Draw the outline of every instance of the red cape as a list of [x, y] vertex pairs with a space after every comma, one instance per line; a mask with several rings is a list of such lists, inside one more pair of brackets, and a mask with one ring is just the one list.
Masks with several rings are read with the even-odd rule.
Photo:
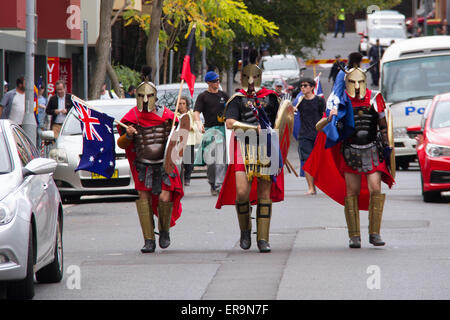
[[[174, 120], [174, 113], [167, 108], [165, 108], [161, 118], [153, 112], [141, 112], [134, 106], [120, 121], [125, 124], [138, 124], [144, 127], [159, 125], [169, 119]], [[175, 225], [177, 220], [181, 215], [182, 210], [181, 199], [184, 195], [182, 183], [176, 166], [173, 172], [177, 175], [174, 177], [169, 177], [171, 184], [170, 186], [163, 184], [162, 189], [172, 192], [173, 210], [172, 209], [171, 227]], [[135, 185], [135, 190], [140, 190], [151, 191], [151, 188], [147, 188], [138, 178], [138, 174], [134, 162], [136, 155], [133, 141], [125, 150], [126, 155], [128, 160]], [[152, 195], [152, 208], [155, 215], [158, 216], [158, 211], [159, 195]], [[120, 135], [124, 133], [124, 128], [118, 125], [117, 127]], [[138, 120], [136, 116], [140, 117]]]
[[[269, 89], [263, 88], [261, 88], [256, 94], [257, 98], [263, 98], [269, 95], [270, 94], [274, 94], [278, 97], [277, 93], [274, 91]], [[248, 97], [253, 97], [252, 95], [248, 95], [246, 91], [244, 89], [240, 89], [239, 92]]]
[[[340, 151], [341, 147], [341, 142], [331, 148], [325, 149], [326, 136], [321, 130], [317, 136], [313, 150], [303, 167], [303, 170], [309, 173], [314, 179], [314, 183], [317, 187], [334, 200], [342, 205], [345, 205], [346, 189], [346, 185], [344, 175], [340, 171], [341, 161], [345, 161]], [[368, 210], [370, 196], [367, 184], [366, 176], [362, 174], [360, 195], [359, 198], [359, 210]], [[380, 170], [382, 174], [382, 181], [387, 184], [391, 188], [394, 182], [394, 180], [386, 168], [385, 162], [383, 162], [384, 166], [380, 166], [385, 170]]]
[[[220, 209], [224, 205], [235, 205], [236, 197], [236, 181], [235, 177], [236, 169], [236, 163], [229, 163], [226, 174], [216, 205], [216, 209]], [[271, 198], [272, 202], [279, 202], [284, 200], [284, 170], [282, 169], [280, 173], [276, 178], [276, 182], [272, 182], [271, 189]], [[253, 205], [257, 204], [258, 197], [257, 196], [257, 179], [253, 179], [251, 186], [251, 190], [249, 196], [250, 203]], [[235, 159], [234, 153], [237, 151], [238, 142], [236, 141], [233, 133], [230, 140], [230, 147], [231, 159]]]

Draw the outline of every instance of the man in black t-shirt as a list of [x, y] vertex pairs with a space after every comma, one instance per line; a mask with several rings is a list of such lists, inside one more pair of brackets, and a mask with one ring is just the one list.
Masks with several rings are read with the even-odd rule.
[[[208, 85], [208, 89], [199, 95], [195, 103], [194, 112], [194, 120], [199, 130], [204, 133], [201, 151], [207, 165], [207, 172], [208, 180], [211, 186], [211, 194], [217, 196], [224, 180], [226, 171], [226, 151], [224, 119], [224, 114], [225, 105], [229, 98], [227, 94], [219, 89], [220, 84], [219, 79], [219, 75], [213, 71], [208, 71], [205, 76], [205, 81]], [[202, 113], [205, 121], [204, 126], [200, 119]]]
[[[297, 106], [300, 119], [300, 127], [298, 141], [299, 145], [298, 150], [300, 159], [302, 164], [305, 163], [313, 149], [315, 140], [317, 135], [317, 131], [315, 127], [316, 123], [321, 119], [326, 108], [325, 100], [321, 97], [315, 95], [313, 91], [315, 86], [315, 80], [308, 78], [302, 78], [300, 84], [301, 90], [303, 94], [301, 102]], [[305, 172], [305, 174], [308, 186], [308, 191], [304, 194], [311, 195], [315, 195], [316, 191], [313, 178], [309, 173]]]

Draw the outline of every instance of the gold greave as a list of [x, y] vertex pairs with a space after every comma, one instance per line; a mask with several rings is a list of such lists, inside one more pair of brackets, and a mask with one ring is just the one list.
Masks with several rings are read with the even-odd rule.
[[354, 196], [349, 196], [345, 197], [345, 209], [344, 207], [346, 222], [347, 222], [348, 232], [350, 238], [357, 236], [360, 236], [360, 218], [359, 213], [358, 196], [356, 195]]
[[236, 200], [236, 205], [235, 205], [238, 218], [239, 226], [241, 231], [247, 231], [252, 229], [251, 218], [251, 208], [250, 203], [248, 200], [240, 201]]
[[257, 208], [257, 241], [262, 240], [269, 242], [269, 234], [270, 224], [272, 209], [272, 202], [273, 201], [269, 200], [262, 199], [258, 201]]
[[158, 225], [159, 231], [164, 231], [168, 232], [170, 228], [171, 216], [172, 216], [173, 202], [164, 202], [160, 201], [158, 207]]
[[384, 206], [385, 198], [385, 194], [376, 193], [378, 194], [371, 194], [370, 196], [369, 209], [369, 234], [380, 234], [381, 223], [382, 219], [382, 215]]
[[155, 240], [154, 227], [153, 214], [151, 204], [151, 200], [144, 199], [136, 200], [136, 205], [142, 231], [144, 239], [147, 240]]

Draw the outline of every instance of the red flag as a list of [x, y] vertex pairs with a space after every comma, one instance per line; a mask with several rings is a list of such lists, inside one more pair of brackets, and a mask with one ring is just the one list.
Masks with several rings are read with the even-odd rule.
[[194, 67], [195, 43], [195, 25], [191, 31], [188, 40], [187, 52], [184, 58], [181, 77], [187, 84], [189, 88], [192, 98], [194, 91], [194, 86], [196, 77], [193, 73]]

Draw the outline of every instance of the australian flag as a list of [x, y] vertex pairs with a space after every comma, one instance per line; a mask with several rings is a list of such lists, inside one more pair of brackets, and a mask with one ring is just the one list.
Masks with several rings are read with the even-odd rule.
[[89, 108], [80, 101], [72, 98], [72, 103], [78, 116], [83, 134], [83, 152], [78, 166], [75, 170], [83, 170], [96, 173], [105, 177], [109, 178], [113, 175], [115, 167], [115, 143], [113, 127], [114, 118], [105, 114]]

